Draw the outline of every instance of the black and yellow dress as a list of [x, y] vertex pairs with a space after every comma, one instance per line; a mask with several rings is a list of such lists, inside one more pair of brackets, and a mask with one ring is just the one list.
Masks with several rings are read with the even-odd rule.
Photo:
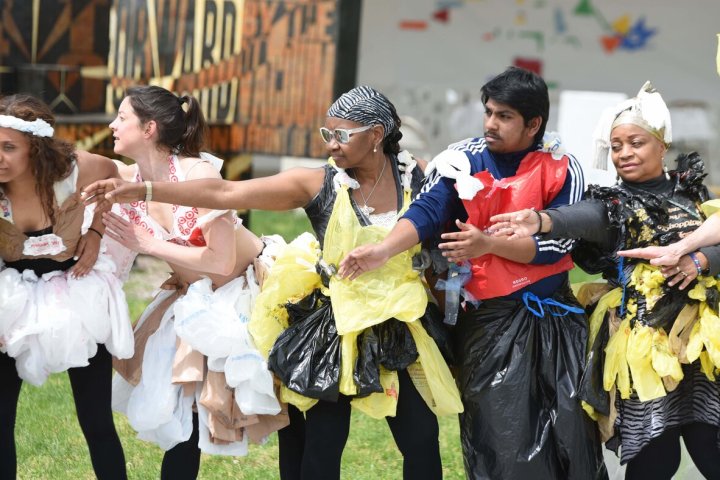
[[[582, 238], [573, 254], [574, 261], [588, 273], [601, 273], [607, 284], [586, 284], [577, 295], [591, 310], [588, 346], [588, 360], [580, 391], [587, 412], [598, 421], [607, 447], [620, 452], [622, 465], [632, 460], [643, 447], [669, 429], [696, 422], [720, 427], [720, 383], [715, 379], [720, 362], [720, 319], [718, 313], [720, 286], [714, 276], [702, 274], [685, 290], [668, 286], [659, 268], [650, 265], [646, 260], [626, 259], [615, 255], [618, 250], [674, 243], [701, 225], [704, 219], [701, 206], [709, 197], [703, 183], [703, 162], [697, 154], [678, 157], [678, 168], [655, 179], [639, 183], [623, 182], [611, 187], [590, 187], [584, 202], [565, 208], [548, 211], [553, 223], [552, 236]], [[718, 246], [702, 249], [710, 261], [712, 273], [717, 273]]]

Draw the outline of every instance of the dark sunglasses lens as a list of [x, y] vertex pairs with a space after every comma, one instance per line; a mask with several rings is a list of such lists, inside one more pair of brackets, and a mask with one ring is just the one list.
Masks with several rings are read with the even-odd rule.
[[332, 132], [326, 128], [322, 127], [321, 129], [320, 127], [320, 133], [322, 138], [324, 142], [328, 143], [332, 140], [333, 136]]
[[335, 137], [339, 143], [345, 144], [349, 142], [350, 136], [350, 135], [347, 130], [341, 129], [337, 129], [333, 132], [335, 133]]

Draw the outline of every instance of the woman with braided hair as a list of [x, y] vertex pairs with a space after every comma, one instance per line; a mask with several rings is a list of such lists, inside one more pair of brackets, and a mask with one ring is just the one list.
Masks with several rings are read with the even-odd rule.
[[[290, 425], [279, 432], [281, 479], [339, 479], [342, 453], [349, 433], [351, 405], [379, 418], [385, 417], [404, 459], [403, 474], [406, 479], [442, 478], [436, 412], [457, 413], [461, 408], [457, 391], [446, 365], [441, 360], [435, 372], [423, 372], [440, 354], [418, 319], [424, 316], [427, 300], [418, 272], [413, 272], [410, 256], [399, 258], [399, 270], [382, 275], [396, 279], [401, 288], [384, 291], [372, 300], [365, 291], [349, 313], [339, 298], [348, 298], [347, 284], [333, 275], [332, 263], [339, 262], [341, 255], [358, 241], [356, 236], [384, 234], [418, 191], [423, 175], [414, 158], [399, 148], [400, 120], [391, 102], [373, 87], [359, 86], [342, 95], [330, 108], [320, 133], [331, 158], [328, 164], [320, 168], [294, 168], [269, 177], [241, 181], [203, 180], [176, 184], [153, 181], [151, 185], [153, 200], [215, 208], [237, 208], [279, 210], [304, 208], [317, 236], [317, 241], [302, 239], [287, 246], [289, 250], [300, 244], [293, 255], [279, 255], [265, 282], [253, 312], [252, 334], [260, 349], [268, 353], [270, 366], [283, 383], [281, 398], [290, 404]], [[311, 358], [305, 370], [300, 360], [309, 348], [295, 350], [297, 362], [282, 363], [285, 356], [279, 345], [292, 339], [292, 331], [302, 338], [313, 314], [321, 310], [328, 314], [321, 326], [328, 335], [318, 348], [328, 354], [320, 359], [332, 379], [327, 381], [312, 377], [315, 364]], [[150, 190], [144, 185], [115, 181], [92, 184], [84, 193], [116, 202], [140, 201]], [[380, 303], [402, 306], [404, 302], [395, 295], [410, 292], [420, 300], [407, 312], [368, 314]], [[280, 273], [280, 264], [310, 280], [293, 290], [294, 298], [272, 297], [274, 291], [293, 289], [298, 281]], [[425, 376], [431, 386], [441, 384], [448, 400], [436, 399], [425, 387]], [[394, 338], [406, 347], [387, 352], [382, 339]], [[299, 257], [320, 265], [322, 276], [297, 263]], [[362, 327], [357, 327], [356, 314], [364, 315]], [[293, 314], [300, 312], [308, 320], [294, 319]], [[420, 355], [423, 368], [416, 360]]]

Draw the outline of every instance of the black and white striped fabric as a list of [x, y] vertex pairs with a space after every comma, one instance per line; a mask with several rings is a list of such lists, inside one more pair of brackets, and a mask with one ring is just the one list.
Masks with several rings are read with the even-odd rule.
[[[643, 447], [669, 429], [683, 425], [698, 422], [720, 427], [720, 383], [716, 381], [711, 382], [700, 369], [700, 362], [696, 361], [692, 364], [683, 366], [684, 378], [675, 390], [660, 398], [642, 403], [635, 394], [628, 400], [617, 399], [618, 416], [615, 422], [616, 434], [606, 443], [607, 447], [616, 451], [620, 448], [620, 460], [622, 465], [633, 459]], [[720, 449], [720, 437], [716, 443]]]
[[358, 86], [340, 96], [330, 107], [327, 112], [327, 116], [353, 121], [365, 126], [381, 124], [384, 128], [384, 138], [388, 136], [395, 128], [395, 121], [393, 117], [393, 107], [390, 101], [381, 93], [369, 86]]

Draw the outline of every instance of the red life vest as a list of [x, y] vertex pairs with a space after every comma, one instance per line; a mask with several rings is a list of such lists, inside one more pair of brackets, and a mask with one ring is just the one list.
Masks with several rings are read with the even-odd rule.
[[[567, 155], [559, 160], [553, 159], [549, 153], [539, 151], [530, 153], [523, 158], [515, 176], [497, 180], [486, 170], [473, 175], [483, 183], [484, 187], [472, 200], [462, 200], [469, 216], [468, 222], [482, 230], [488, 229], [490, 216], [530, 208], [540, 210], [550, 203], [561, 190], [565, 181], [569, 161]], [[546, 277], [571, 269], [574, 265], [568, 253], [556, 263], [538, 265], [519, 263], [491, 254], [487, 254], [471, 260], [472, 268], [472, 277], [464, 288], [478, 299], [488, 299], [508, 295]]]

